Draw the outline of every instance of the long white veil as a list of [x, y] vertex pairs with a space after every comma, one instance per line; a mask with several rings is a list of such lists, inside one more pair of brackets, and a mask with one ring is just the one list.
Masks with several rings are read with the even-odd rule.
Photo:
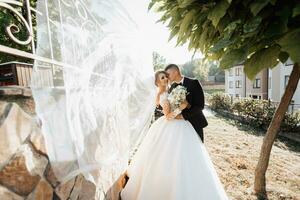
[[127, 167], [128, 160], [135, 145], [141, 136], [149, 127], [154, 107], [155, 88], [154, 84], [151, 48], [145, 46], [142, 32], [129, 14], [128, 8], [125, 4], [131, 1], [105, 0], [38, 0], [37, 9], [42, 15], [37, 15], [37, 43], [36, 54], [50, 59], [35, 61], [32, 83], [31, 87], [36, 104], [37, 115], [42, 120], [42, 127], [49, 158], [55, 174], [62, 183], [80, 173], [93, 182], [105, 192]]

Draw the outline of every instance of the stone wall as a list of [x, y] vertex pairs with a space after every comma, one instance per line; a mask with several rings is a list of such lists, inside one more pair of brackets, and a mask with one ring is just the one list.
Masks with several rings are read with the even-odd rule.
[[79, 175], [65, 183], [60, 183], [55, 176], [48, 159], [40, 127], [38, 122], [35, 117], [28, 114], [21, 109], [17, 103], [0, 102], [0, 199], [3, 200], [60, 200], [74, 199], [79, 200], [85, 200], [96, 199], [96, 188], [94, 184], [88, 181], [81, 175]]
[[[16, 103], [20, 108], [21, 106], [22, 110], [29, 114], [29, 115], [34, 116], [36, 115], [35, 110], [35, 103], [32, 96], [14, 95], [2, 95], [0, 91], [0, 101], [7, 102]], [[2, 86], [1, 88], [3, 88]]]

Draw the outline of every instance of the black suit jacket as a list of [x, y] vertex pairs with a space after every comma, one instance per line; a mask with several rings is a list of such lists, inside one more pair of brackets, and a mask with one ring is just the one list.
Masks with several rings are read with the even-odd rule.
[[[187, 88], [188, 93], [187, 98], [188, 103], [192, 106], [183, 110], [182, 111], [182, 115], [184, 119], [189, 121], [192, 125], [200, 137], [202, 141], [204, 141], [203, 134], [203, 128], [207, 126], [209, 124], [208, 123], [202, 111], [203, 111], [205, 103], [204, 95], [202, 87], [198, 80], [185, 77], [184, 76], [183, 86]], [[170, 90], [171, 91], [174, 87], [171, 87]]]

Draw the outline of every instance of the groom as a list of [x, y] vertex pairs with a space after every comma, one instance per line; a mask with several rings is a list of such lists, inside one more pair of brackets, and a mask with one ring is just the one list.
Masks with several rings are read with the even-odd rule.
[[182, 110], [181, 114], [176, 117], [176, 119], [184, 119], [189, 121], [192, 125], [200, 137], [203, 143], [204, 141], [203, 132], [203, 128], [207, 126], [208, 124], [206, 119], [202, 111], [204, 108], [204, 94], [201, 86], [198, 80], [185, 77], [182, 76], [180, 70], [178, 66], [174, 64], [169, 64], [164, 70], [168, 73], [168, 77], [171, 83], [171, 88], [170, 86], [169, 92], [170, 92], [176, 87], [179, 85], [182, 85], [187, 88], [188, 93], [187, 97], [188, 107], [183, 110]]

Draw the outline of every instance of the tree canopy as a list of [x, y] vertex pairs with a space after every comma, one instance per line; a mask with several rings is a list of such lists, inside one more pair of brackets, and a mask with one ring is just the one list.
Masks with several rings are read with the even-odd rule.
[[154, 51], [152, 54], [152, 60], [155, 72], [157, 70], [163, 70], [165, 68], [166, 62], [166, 58], [165, 58], [157, 52]]
[[271, 68], [277, 65], [279, 61], [284, 62], [290, 57], [296, 63], [300, 63], [300, 2], [297, 0], [207, 0], [152, 0], [148, 8], [163, 13], [160, 22], [166, 23], [171, 32], [170, 39], [176, 36], [178, 45], [189, 43], [189, 50], [199, 50], [204, 54], [206, 58], [220, 61], [220, 67], [225, 69], [230, 68], [239, 63], [244, 63], [245, 67], [245, 72], [250, 79], [255, 78], [256, 74], [265, 68]]
[[180, 65], [181, 70], [183, 75], [189, 77], [195, 78], [201, 81], [207, 81], [209, 75], [210, 76], [218, 76], [219, 79], [222, 78], [224, 79], [225, 75], [224, 70], [220, 69], [217, 64], [211, 61], [207, 61], [203, 59], [196, 59], [185, 63], [182, 65]]

